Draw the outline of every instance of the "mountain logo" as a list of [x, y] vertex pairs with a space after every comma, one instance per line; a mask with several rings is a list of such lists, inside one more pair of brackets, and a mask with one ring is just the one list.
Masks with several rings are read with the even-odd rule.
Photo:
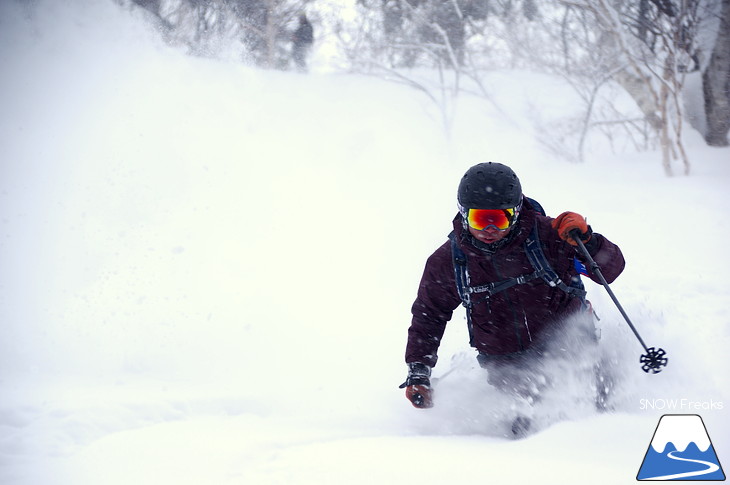
[[703, 421], [699, 415], [678, 415], [668, 414], [661, 417], [637, 475], [637, 480], [653, 480], [657, 481], [672, 480], [691, 480], [724, 481], [726, 477], [717, 457]]

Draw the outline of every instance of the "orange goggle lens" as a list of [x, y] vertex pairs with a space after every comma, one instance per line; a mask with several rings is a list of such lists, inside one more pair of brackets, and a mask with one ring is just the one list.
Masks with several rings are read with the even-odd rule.
[[509, 208], [507, 209], [469, 209], [467, 217], [468, 225], [473, 228], [480, 231], [490, 226], [494, 226], [497, 230], [506, 230], [516, 221], [516, 212], [515, 208]]

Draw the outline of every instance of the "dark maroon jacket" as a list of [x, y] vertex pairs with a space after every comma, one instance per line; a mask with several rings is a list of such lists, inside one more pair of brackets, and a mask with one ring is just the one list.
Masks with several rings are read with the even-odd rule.
[[[540, 278], [515, 286], [491, 296], [486, 302], [479, 293], [473, 296], [474, 305], [472, 310], [473, 346], [481, 352], [496, 355], [524, 351], [540, 339], [547, 328], [580, 309], [580, 301], [556, 287], [551, 287]], [[471, 287], [483, 285], [535, 272], [524, 249], [524, 242], [536, 223], [544, 253], [551, 266], [563, 281], [569, 283], [577, 274], [573, 260], [576, 255], [581, 258], [574, 247], [561, 240], [550, 224], [552, 218], [543, 216], [532, 208], [526, 199], [516, 225], [508, 242], [491, 254], [477, 248], [471, 235], [464, 229], [461, 215], [457, 215], [453, 223], [458, 244], [467, 257]], [[447, 241], [428, 258], [416, 299], [412, 307], [412, 321], [408, 334], [405, 362], [421, 362], [433, 367], [437, 360], [437, 351], [447, 323], [452, 318], [452, 312], [462, 303], [457, 291], [451, 252], [451, 242]], [[594, 233], [590, 248], [591, 255], [599, 266], [609, 284], [622, 272], [625, 262], [620, 249], [600, 234]], [[597, 278], [589, 274], [590, 278], [597, 282]]]

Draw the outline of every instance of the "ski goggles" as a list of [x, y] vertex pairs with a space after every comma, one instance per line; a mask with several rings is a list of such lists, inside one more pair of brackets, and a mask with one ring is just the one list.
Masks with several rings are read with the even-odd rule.
[[516, 221], [519, 213], [518, 208], [508, 208], [504, 209], [467, 209], [466, 219], [469, 226], [474, 229], [480, 231], [492, 226], [501, 231], [508, 230]]

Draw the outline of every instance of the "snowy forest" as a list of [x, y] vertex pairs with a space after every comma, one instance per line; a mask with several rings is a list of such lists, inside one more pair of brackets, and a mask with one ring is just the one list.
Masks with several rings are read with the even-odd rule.
[[[446, 127], [453, 116], [455, 99], [460, 91], [475, 93], [488, 99], [491, 95], [483, 80], [484, 73], [505, 68], [518, 68], [565, 77], [581, 100], [580, 112], [557, 132], [546, 134], [564, 148], [566, 137], [573, 137], [562, 156], [583, 161], [589, 131], [598, 132], [610, 140], [619, 132], [629, 134], [635, 148], [661, 147], [662, 161], [666, 174], [689, 173], [691, 163], [681, 141], [686, 122], [702, 133], [710, 146], [727, 146], [730, 126], [730, 3], [726, 0], [613, 0], [551, 1], [529, 0], [358, 0], [346, 9], [343, 2], [307, 0], [155, 0], [139, 0], [132, 3], [148, 12], [164, 38], [199, 56], [237, 55], [242, 61], [267, 68], [284, 69], [288, 68], [290, 35], [295, 18], [304, 11], [315, 20], [321, 43], [328, 42], [338, 54], [337, 67], [350, 72], [365, 73], [401, 82], [426, 93], [441, 109]], [[428, 86], [419, 75], [418, 69], [437, 69], [441, 84]], [[610, 88], [621, 89], [635, 102], [632, 108], [612, 102], [616, 93]]]

